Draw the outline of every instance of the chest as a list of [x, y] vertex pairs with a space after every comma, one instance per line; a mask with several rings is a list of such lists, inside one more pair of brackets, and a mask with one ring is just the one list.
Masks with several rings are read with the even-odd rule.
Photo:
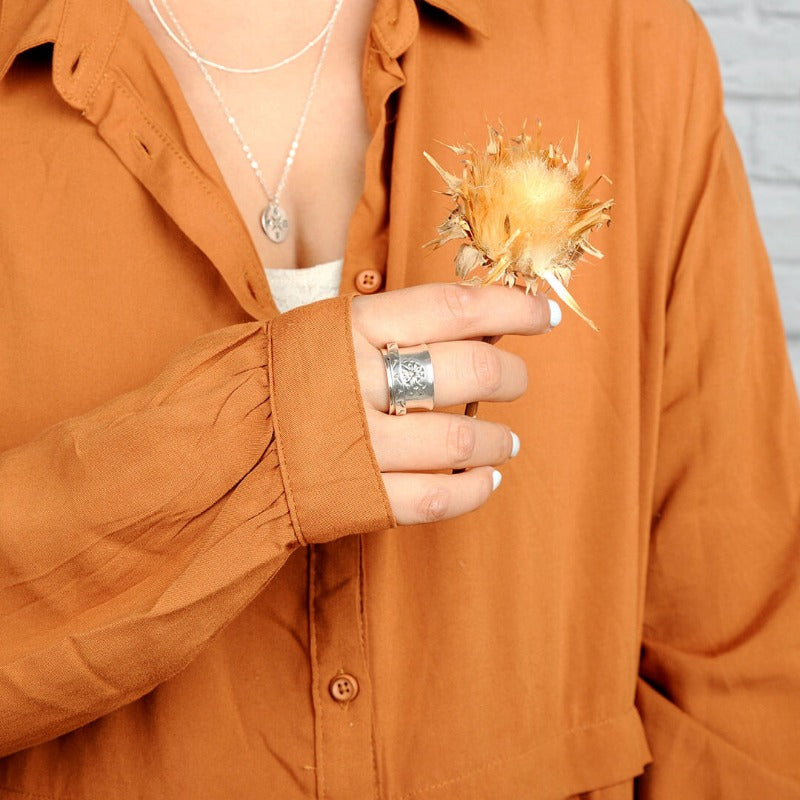
[[[154, 0], [155, 11], [147, 0], [130, 0], [133, 7], [160, 48], [178, 82], [237, 205], [264, 267], [284, 269], [311, 265], [340, 257], [344, 253], [347, 225], [363, 185], [363, 159], [369, 137], [361, 89], [361, 62], [371, 11], [371, 0], [319, 4], [302, 15], [295, 6], [280, 9], [237, 2], [204, 13], [176, 3], [165, 7], [160, 0]], [[262, 212], [276, 199], [289, 224], [283, 242], [271, 242], [263, 229]], [[204, 71], [178, 42], [208, 60], [232, 68], [260, 68], [285, 60], [319, 37], [320, 32], [325, 34], [299, 57], [276, 69], [243, 74], [206, 66]]]

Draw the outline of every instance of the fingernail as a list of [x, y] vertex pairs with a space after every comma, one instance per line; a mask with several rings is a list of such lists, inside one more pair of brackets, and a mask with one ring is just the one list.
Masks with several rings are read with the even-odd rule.
[[511, 433], [512, 441], [511, 458], [515, 457], [519, 453], [520, 449], [520, 440], [517, 434], [512, 431]]
[[495, 491], [499, 486], [502, 480], [502, 475], [496, 468], [493, 472], [493, 491]]
[[548, 303], [550, 308], [550, 327], [555, 328], [561, 322], [562, 316], [562, 312], [558, 303], [552, 299], [548, 299]]

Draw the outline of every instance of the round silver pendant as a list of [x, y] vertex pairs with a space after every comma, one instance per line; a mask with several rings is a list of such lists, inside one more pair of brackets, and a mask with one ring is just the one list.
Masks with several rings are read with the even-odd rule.
[[289, 221], [284, 211], [276, 203], [270, 203], [263, 211], [261, 217], [261, 222], [262, 228], [269, 239], [276, 243], [281, 243], [287, 238], [289, 230]]

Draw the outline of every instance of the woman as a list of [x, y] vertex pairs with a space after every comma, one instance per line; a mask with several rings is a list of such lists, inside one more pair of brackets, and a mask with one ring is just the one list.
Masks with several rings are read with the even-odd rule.
[[[3, 640], [0, 679], [0, 797], [555, 798], [800, 797], [793, 726], [798, 714], [797, 577], [800, 423], [773, 290], [733, 140], [724, 122], [712, 50], [692, 11], [672, 0], [652, 4], [379, 0], [303, 8], [228, 4], [223, 8], [82, 0], [2, 1], [3, 178], [10, 190], [2, 222], [3, 455], [0, 461]], [[598, 335], [572, 318], [542, 338], [558, 319], [545, 299], [505, 289], [452, 287], [451, 253], [420, 251], [448, 210], [421, 150], [483, 136], [484, 119], [515, 125], [538, 114], [555, 140], [580, 124], [597, 164], [614, 177], [614, 229], [602, 234], [603, 267], [581, 266], [574, 289], [601, 328]], [[430, 343], [438, 410], [478, 399], [516, 402], [482, 405], [478, 422], [428, 411], [395, 418], [381, 349]], [[340, 297], [279, 315], [264, 269], [309, 267], [343, 256]], [[277, 65], [316, 40], [302, 56], [259, 75], [231, 75], [230, 68]], [[476, 337], [511, 333], [494, 350]]]

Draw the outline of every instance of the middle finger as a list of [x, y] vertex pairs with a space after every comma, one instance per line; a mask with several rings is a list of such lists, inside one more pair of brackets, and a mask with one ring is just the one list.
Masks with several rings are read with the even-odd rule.
[[438, 470], [502, 464], [517, 453], [520, 442], [506, 425], [456, 414], [432, 412], [410, 414], [400, 417], [391, 416], [372, 410], [368, 414], [368, 421], [376, 459], [382, 472], [405, 472]]

